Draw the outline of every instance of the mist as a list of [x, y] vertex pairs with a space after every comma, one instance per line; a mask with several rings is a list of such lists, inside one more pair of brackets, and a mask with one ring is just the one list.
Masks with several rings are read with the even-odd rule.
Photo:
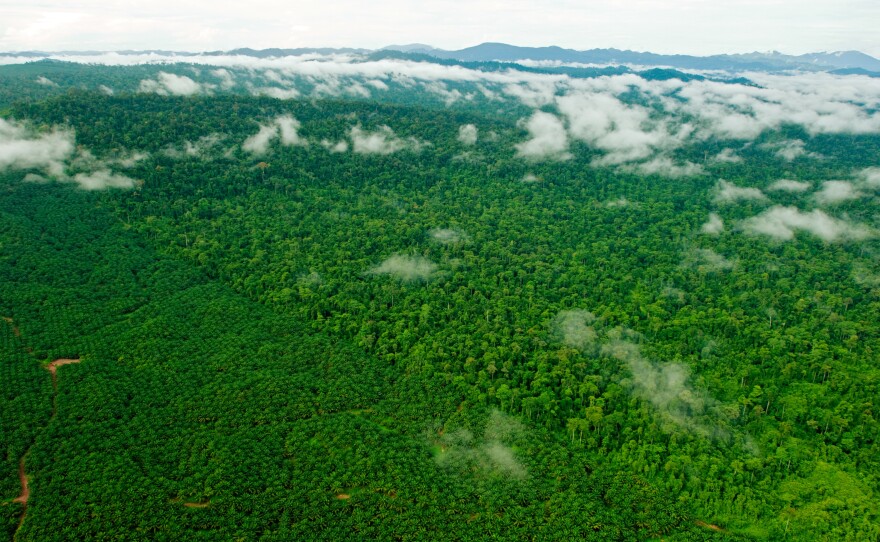
[[818, 209], [808, 212], [803, 212], [793, 207], [775, 206], [758, 215], [743, 221], [740, 226], [745, 232], [755, 235], [767, 236], [780, 241], [788, 241], [793, 239], [798, 231], [807, 232], [827, 242], [839, 242], [861, 240], [876, 236], [874, 230], [866, 226], [852, 223], [846, 220], [831, 217], [823, 211]]
[[379, 275], [390, 275], [398, 278], [406, 282], [428, 281], [438, 269], [437, 265], [425, 258], [417, 256], [399, 255], [393, 255], [385, 260], [381, 263], [367, 271], [368, 274]]

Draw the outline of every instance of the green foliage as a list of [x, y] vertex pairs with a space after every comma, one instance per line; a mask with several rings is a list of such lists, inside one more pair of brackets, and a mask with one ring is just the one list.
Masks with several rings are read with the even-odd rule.
[[[0, 177], [0, 299], [2, 367], [3, 500], [17, 497], [17, 462], [27, 451], [33, 496], [16, 539], [401, 539], [443, 539], [626, 540], [869, 540], [878, 537], [878, 426], [872, 410], [878, 394], [878, 289], [858, 273], [871, 273], [877, 241], [834, 245], [802, 233], [784, 244], [730, 229], [711, 237], [698, 233], [710, 210], [732, 224], [765, 210], [770, 203], [753, 201], [719, 209], [711, 197], [718, 177], [760, 188], [783, 176], [816, 181], [867, 163], [844, 148], [878, 149], [877, 137], [826, 137], [814, 142], [831, 160], [782, 162], [756, 144], [742, 163], [705, 164], [711, 175], [684, 181], [590, 167], [588, 148], [567, 163], [533, 164], [514, 157], [513, 143], [523, 138], [516, 120], [478, 104], [463, 112], [414, 102], [406, 106], [347, 101], [281, 101], [240, 95], [186, 98], [125, 94], [113, 98], [76, 90], [50, 100], [18, 103], [13, 116], [42, 125], [68, 124], [100, 160], [140, 150], [151, 154], [127, 173], [139, 181], [134, 191], [82, 192], [67, 185], [22, 183], [23, 171]], [[339, 141], [355, 124], [433, 143], [427, 150], [368, 156], [274, 143], [263, 156], [248, 155], [239, 145], [279, 114], [292, 114], [312, 141]], [[427, 261], [416, 281], [373, 271], [394, 255], [395, 266]], [[465, 122], [497, 136], [467, 149], [455, 137]], [[213, 133], [220, 143], [190, 157], [168, 151]], [[874, 205], [857, 202], [840, 206], [854, 220], [873, 222]], [[42, 364], [57, 358], [81, 358], [81, 363], [58, 368], [57, 390]], [[717, 154], [716, 141], [681, 150], [689, 158]], [[18, 507], [0, 508], [14, 534]]]

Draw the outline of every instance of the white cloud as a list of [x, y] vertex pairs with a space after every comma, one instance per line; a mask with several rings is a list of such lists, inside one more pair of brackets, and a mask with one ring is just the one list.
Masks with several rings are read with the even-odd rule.
[[261, 125], [258, 133], [253, 135], [246, 139], [242, 145], [243, 150], [256, 155], [261, 155], [266, 153], [272, 140], [276, 138], [278, 134], [279, 128], [276, 124], [271, 123], [267, 125]]
[[824, 181], [820, 190], [816, 192], [813, 196], [816, 201], [821, 204], [834, 204], [861, 198], [865, 195], [854, 188], [851, 182], [839, 180]]
[[701, 230], [704, 234], [713, 235], [717, 235], [724, 231], [724, 222], [718, 214], [714, 213], [710, 213], [707, 222], [702, 225]]
[[44, 76], [39, 76], [36, 80], [35, 82], [41, 85], [53, 87], [58, 87], [57, 83], [54, 82]]
[[256, 155], [261, 155], [266, 153], [271, 143], [275, 138], [280, 136], [281, 143], [285, 146], [305, 146], [309, 143], [299, 135], [298, 131], [300, 124], [298, 120], [289, 115], [281, 115], [272, 120], [270, 123], [260, 126], [260, 130], [255, 134], [247, 139], [242, 145], [242, 149]]
[[741, 225], [745, 231], [752, 234], [769, 236], [778, 240], [789, 240], [793, 239], [797, 231], [806, 231], [827, 242], [859, 240], [875, 236], [875, 232], [866, 226], [854, 224], [844, 220], [831, 217], [824, 212], [817, 209], [810, 212], [804, 212], [792, 207], [775, 206], [756, 216], [743, 221]]
[[417, 256], [397, 255], [393, 255], [377, 266], [369, 270], [367, 274], [387, 275], [391, 275], [407, 282], [421, 281], [425, 281], [431, 278], [437, 269], [437, 265], [427, 259]]
[[871, 167], [860, 170], [856, 173], [856, 177], [861, 180], [864, 187], [872, 189], [880, 189], [880, 167]]
[[472, 124], [467, 124], [459, 127], [458, 140], [465, 145], [471, 146], [477, 143], [478, 136], [478, 130], [476, 126]]
[[702, 273], [709, 273], [729, 270], [734, 267], [735, 262], [730, 260], [710, 249], [695, 248], [687, 252], [682, 263], [682, 267], [692, 268]]
[[814, 158], [821, 158], [819, 154], [811, 152], [807, 152], [805, 148], [805, 143], [801, 140], [787, 140], [774, 143], [769, 143], [762, 146], [768, 149], [775, 151], [775, 155], [788, 161], [792, 161], [797, 158], [804, 156]]
[[718, 162], [727, 163], [739, 163], [743, 162], [743, 158], [737, 155], [733, 149], [726, 148], [714, 157], [714, 161]]
[[564, 125], [555, 115], [537, 110], [524, 124], [530, 135], [530, 139], [516, 145], [517, 154], [522, 157], [536, 159], [545, 158], [559, 160], [567, 160], [572, 156], [568, 151], [568, 140]]
[[75, 149], [75, 137], [72, 131], [57, 128], [47, 133], [38, 133], [31, 130], [23, 124], [17, 124], [0, 118], [0, 169], [38, 169], [49, 175], [58, 177], [64, 174], [66, 160], [70, 159]]
[[787, 179], [781, 179], [776, 181], [767, 187], [767, 190], [776, 191], [782, 191], [794, 193], [798, 193], [807, 191], [812, 187], [811, 183], [804, 181], [799, 181]]
[[724, 180], [719, 180], [716, 186], [714, 199], [718, 203], [731, 203], [739, 201], [761, 201], [766, 200], [766, 197], [760, 189], [751, 187], [740, 187]]
[[352, 151], [359, 154], [371, 154], [388, 155], [403, 150], [409, 150], [418, 151], [426, 144], [413, 138], [409, 138], [405, 140], [397, 136], [391, 128], [385, 125], [381, 126], [375, 131], [369, 132], [357, 125], [350, 129], [350, 135], [352, 142]]
[[235, 86], [235, 79], [233, 75], [228, 69], [220, 68], [210, 71], [211, 75], [212, 75], [220, 79], [220, 87], [225, 90], [229, 90]]
[[88, 190], [99, 190], [109, 188], [131, 188], [135, 185], [134, 180], [124, 175], [115, 174], [108, 170], [104, 169], [88, 173], [81, 173], [74, 175], [73, 180], [82, 188]]
[[468, 239], [467, 234], [459, 230], [451, 228], [436, 228], [429, 232], [431, 236], [434, 240], [443, 244], [455, 244], [467, 241]]
[[349, 146], [347, 142], [343, 140], [334, 143], [334, 142], [325, 139], [321, 141], [320, 145], [332, 153], [339, 153], [348, 152]]
[[188, 96], [200, 93], [204, 91], [204, 87], [187, 76], [181, 76], [165, 72], [159, 72], [156, 79], [145, 79], [140, 82], [139, 91], [147, 93], [155, 93], [163, 95], [169, 95]]

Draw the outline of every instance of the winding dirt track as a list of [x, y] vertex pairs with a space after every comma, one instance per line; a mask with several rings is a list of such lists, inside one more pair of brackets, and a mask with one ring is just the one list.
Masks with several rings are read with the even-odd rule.
[[25, 457], [22, 457], [20, 461], [19, 468], [19, 477], [22, 488], [20, 496], [15, 499], [14, 498], [14, 502], [19, 502], [26, 506], [30, 493], [27, 478], [25, 471]]
[[[16, 532], [13, 538], [14, 540], [25, 519], [27, 511], [27, 504], [29, 499], [30, 493], [26, 470], [26, 458], [30, 450], [28, 449], [20, 460], [19, 467], [19, 477], [21, 485], [21, 494], [14, 501], [22, 504], [22, 512]], [[53, 361], [48, 364], [47, 369], [51, 374], [53, 387], [53, 412], [48, 424], [54, 419], [57, 413], [57, 368], [64, 365], [80, 363], [80, 358], [61, 358]], [[2, 318], [11, 324], [11, 319]]]

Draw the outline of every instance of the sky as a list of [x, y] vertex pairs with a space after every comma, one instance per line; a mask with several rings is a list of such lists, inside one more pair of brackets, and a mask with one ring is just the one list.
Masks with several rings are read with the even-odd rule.
[[29, 51], [156, 49], [195, 52], [238, 48], [351, 47], [374, 49], [393, 44], [423, 43], [446, 49], [459, 49], [490, 41], [526, 46], [556, 45], [579, 50], [610, 47], [640, 51], [702, 55], [776, 50], [788, 54], [855, 49], [880, 58], [880, 2], [873, 0], [549, 0], [542, 1], [508, 0], [383, 0], [368, 2], [357, 0], [250, 0], [246, 2], [217, 0], [0, 0], [0, 51]]

